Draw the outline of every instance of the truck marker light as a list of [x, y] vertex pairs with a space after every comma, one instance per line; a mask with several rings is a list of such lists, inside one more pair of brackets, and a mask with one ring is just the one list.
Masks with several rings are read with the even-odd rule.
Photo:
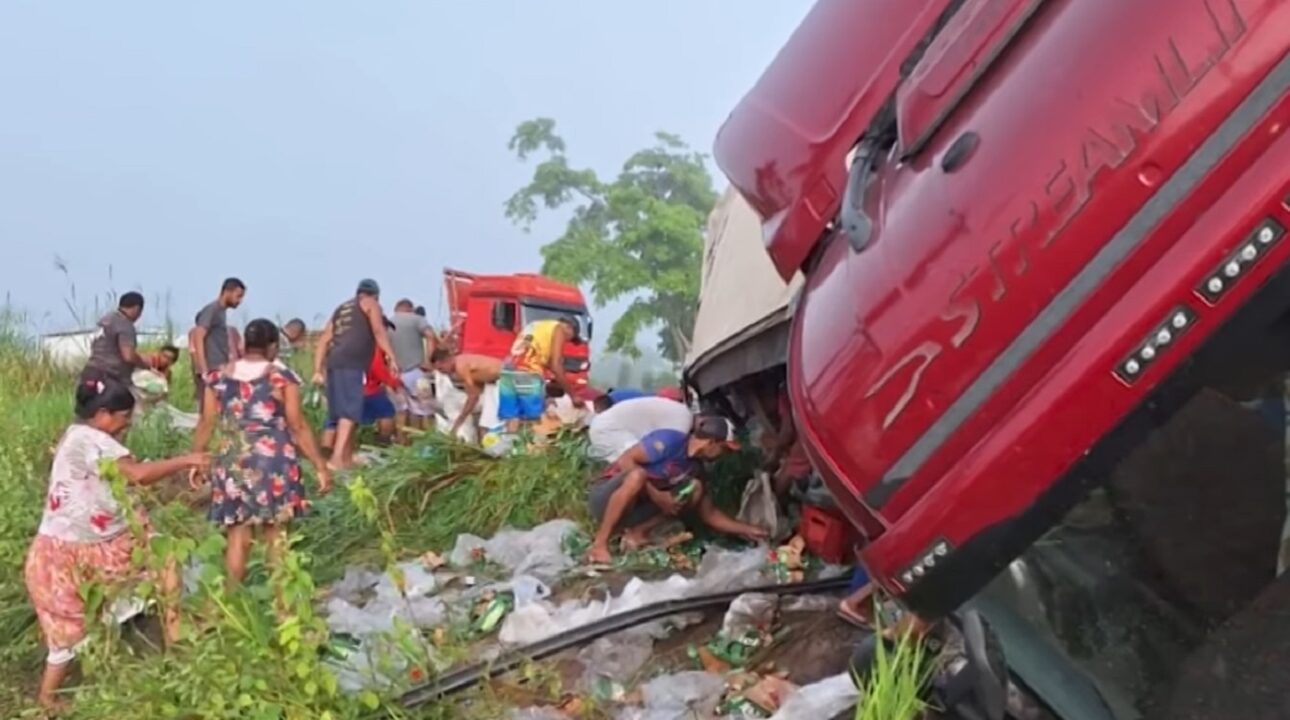
[[1148, 367], [1179, 337], [1195, 322], [1196, 316], [1191, 307], [1181, 306], [1171, 311], [1134, 350], [1117, 365], [1113, 374], [1123, 382], [1130, 385], [1137, 381]]
[[1216, 303], [1248, 269], [1258, 262], [1266, 251], [1285, 234], [1285, 228], [1273, 218], [1266, 218], [1251, 233], [1247, 240], [1220, 265], [1197, 290], [1197, 294], [1211, 304]]
[[934, 545], [923, 553], [910, 567], [900, 574], [900, 579], [907, 588], [917, 580], [923, 577], [937, 566], [940, 560], [948, 557], [951, 547], [947, 540], [938, 540]]

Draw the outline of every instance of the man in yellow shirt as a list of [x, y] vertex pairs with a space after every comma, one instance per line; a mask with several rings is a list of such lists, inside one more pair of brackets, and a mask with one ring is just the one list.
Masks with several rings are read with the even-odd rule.
[[512, 347], [510, 355], [504, 365], [498, 382], [499, 398], [499, 418], [505, 422], [509, 432], [516, 432], [522, 423], [533, 423], [542, 418], [546, 399], [545, 376], [548, 371], [551, 375], [553, 384], [569, 394], [573, 389], [566, 377], [564, 366], [564, 350], [566, 343], [581, 343], [577, 320], [569, 315], [555, 320], [542, 320], [531, 323], [523, 329]]

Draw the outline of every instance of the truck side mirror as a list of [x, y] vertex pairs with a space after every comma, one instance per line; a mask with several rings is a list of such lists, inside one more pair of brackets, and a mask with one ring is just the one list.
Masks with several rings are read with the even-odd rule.
[[496, 329], [510, 331], [515, 329], [516, 311], [516, 306], [512, 303], [499, 301], [494, 303], [492, 310], [492, 324]]

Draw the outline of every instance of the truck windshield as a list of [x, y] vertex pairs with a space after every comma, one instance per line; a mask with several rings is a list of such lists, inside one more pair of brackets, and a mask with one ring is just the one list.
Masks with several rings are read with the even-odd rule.
[[522, 311], [521, 326], [526, 326], [532, 322], [549, 319], [553, 320], [566, 316], [573, 316], [579, 322], [579, 335], [584, 341], [588, 342], [592, 341], [593, 327], [591, 319], [584, 308], [550, 306], [525, 303], [521, 305]]

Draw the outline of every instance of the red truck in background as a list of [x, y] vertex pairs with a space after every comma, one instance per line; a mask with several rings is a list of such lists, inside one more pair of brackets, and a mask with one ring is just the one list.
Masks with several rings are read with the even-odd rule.
[[588, 342], [565, 348], [565, 372], [576, 385], [586, 386], [590, 370], [590, 341], [594, 327], [581, 289], [537, 274], [483, 275], [445, 268], [445, 287], [450, 316], [452, 341], [459, 352], [477, 354], [503, 359], [508, 356], [519, 333], [527, 325], [535, 321], [570, 316], [578, 319], [580, 336]]
[[[1290, 369], [1290, 135], [1290, 3], [1283, 0], [820, 0], [721, 129], [715, 145], [716, 162], [762, 218], [765, 248], [784, 279], [804, 273], [789, 335], [788, 384], [796, 421], [814, 465], [865, 540], [860, 554], [871, 575], [906, 606], [928, 617], [944, 616], [975, 596], [1109, 477], [1113, 469], [1206, 388], [1233, 395]], [[1235, 607], [1205, 615], [1200, 634], [1241, 618]], [[1282, 595], [1272, 552], [1260, 592]], [[1198, 533], [1225, 511], [1211, 501], [1208, 513], [1189, 518]], [[1284, 498], [1267, 506], [1268, 523], [1285, 519]], [[1285, 623], [1277, 639], [1290, 646], [1290, 623]], [[1213, 483], [1241, 485], [1240, 477], [1215, 477]], [[1230, 717], [1268, 716], [1226, 708]]]

